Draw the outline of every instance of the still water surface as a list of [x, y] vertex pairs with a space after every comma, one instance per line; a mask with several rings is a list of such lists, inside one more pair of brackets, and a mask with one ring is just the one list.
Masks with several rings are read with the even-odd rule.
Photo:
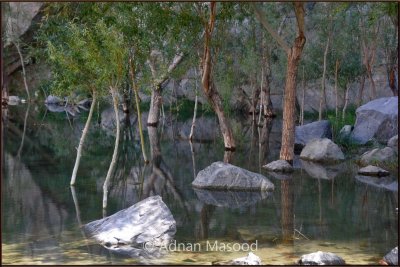
[[[128, 207], [151, 195], [160, 195], [171, 211], [177, 223], [175, 239], [178, 243], [204, 243], [217, 241], [227, 244], [257, 242], [257, 249], [254, 253], [259, 256], [264, 264], [293, 264], [301, 255], [319, 250], [337, 253], [349, 264], [376, 264], [380, 258], [398, 244], [398, 216], [396, 212], [398, 206], [397, 173], [388, 178], [387, 184], [393, 183], [386, 188], [374, 186], [355, 179], [357, 168], [351, 157], [341, 165], [328, 168], [295, 160], [296, 172], [290, 177], [274, 177], [263, 170], [260, 166], [279, 157], [281, 122], [276, 119], [260, 128], [252, 127], [248, 120], [241, 119], [232, 123], [238, 142], [238, 150], [231, 156], [233, 164], [265, 175], [275, 184], [275, 192], [265, 195], [206, 195], [192, 190], [191, 183], [198, 172], [212, 163], [224, 159], [223, 143], [216, 127], [216, 119], [211, 117], [201, 117], [198, 129], [200, 140], [191, 146], [183, 137], [187, 134], [191, 120], [184, 123], [169, 115], [162, 127], [145, 129], [147, 154], [151, 161], [149, 165], [144, 166], [140, 149], [136, 118], [132, 116], [132, 127], [123, 127], [117, 166], [110, 194], [107, 216]], [[3, 136], [2, 189], [2, 264], [129, 264], [142, 263], [165, 264], [209, 264], [245, 256], [247, 252], [195, 251], [175, 251], [155, 259], [138, 259], [121, 256], [113, 253], [85, 237], [79, 226], [102, 217], [102, 186], [111, 158], [114, 141], [112, 126], [107, 121], [107, 112], [96, 115], [85, 146], [75, 188], [71, 190], [69, 183], [79, 139], [87, 114], [83, 113], [77, 118], [69, 120], [65, 113], [47, 113], [44, 107], [31, 105], [28, 111], [26, 106], [10, 106], [2, 125]]]

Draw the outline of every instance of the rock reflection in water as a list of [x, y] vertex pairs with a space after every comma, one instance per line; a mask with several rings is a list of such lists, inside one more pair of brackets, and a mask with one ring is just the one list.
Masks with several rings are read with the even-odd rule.
[[333, 179], [339, 175], [345, 168], [344, 169], [344, 164], [330, 165], [324, 165], [317, 163], [300, 159], [301, 164], [304, 169], [311, 177], [319, 179], [325, 179], [329, 180]]

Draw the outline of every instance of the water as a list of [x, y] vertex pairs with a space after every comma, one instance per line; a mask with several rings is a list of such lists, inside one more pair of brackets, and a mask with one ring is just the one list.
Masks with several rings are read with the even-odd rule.
[[[223, 161], [225, 155], [222, 140], [215, 126], [217, 119], [208, 117], [201, 119], [201, 141], [192, 146], [184, 138], [191, 121], [179, 122], [172, 116], [168, 116], [162, 128], [145, 130], [147, 155], [153, 161], [144, 167], [135, 118], [132, 127], [123, 127], [117, 167], [112, 184], [107, 215], [130, 206], [147, 196], [160, 195], [171, 211], [177, 223], [175, 239], [178, 243], [200, 243], [204, 249], [206, 242], [218, 242], [228, 244], [257, 242], [257, 249], [254, 253], [262, 259], [263, 264], [293, 264], [301, 255], [319, 250], [337, 253], [349, 264], [375, 264], [398, 243], [398, 216], [395, 210], [398, 206], [398, 192], [366, 184], [355, 179], [357, 168], [351, 157], [337, 168], [328, 168], [312, 165], [295, 160], [295, 167], [306, 165], [306, 169], [297, 168], [291, 179], [280, 179], [270, 176], [260, 166], [279, 157], [281, 122], [275, 119], [263, 128], [252, 127], [246, 119], [232, 122], [239, 148], [232, 156], [232, 163], [252, 171], [264, 174], [275, 184], [275, 190], [272, 194], [257, 198], [251, 195], [245, 205], [226, 199], [230, 207], [216, 206], [202, 202], [202, 197], [192, 189], [191, 183], [198, 171], [216, 161]], [[87, 115], [83, 113], [71, 122], [64, 113], [46, 113], [44, 107], [31, 105], [26, 116], [27, 106], [10, 107], [3, 127], [2, 236], [2, 264], [136, 264], [144, 263], [165, 264], [209, 264], [245, 256], [248, 252], [194, 251], [175, 251], [157, 259], [135, 259], [114, 254], [86, 237], [80, 229], [81, 225], [102, 217], [102, 186], [111, 158], [114, 141], [111, 128], [106, 129], [98, 124], [96, 115], [85, 147], [74, 191], [70, 190], [69, 183], [80, 133]], [[112, 127], [104, 121], [107, 114], [103, 113], [103, 126]], [[396, 172], [391, 180], [398, 181]]]

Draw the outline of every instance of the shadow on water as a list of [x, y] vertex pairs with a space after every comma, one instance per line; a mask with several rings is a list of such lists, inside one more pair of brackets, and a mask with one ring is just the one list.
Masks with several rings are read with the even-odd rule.
[[[267, 121], [260, 127], [252, 126], [250, 120], [235, 121], [234, 125], [243, 130], [235, 153], [225, 153], [220, 136], [210, 138], [214, 131], [205, 131], [198, 136], [207, 137], [208, 142], [189, 142], [176, 134], [192, 122], [181, 122], [167, 116], [163, 128], [148, 127], [145, 131], [146, 147], [150, 151], [151, 161], [149, 165], [145, 165], [141, 156], [139, 135], [136, 126], [138, 118], [133, 117], [130, 123], [125, 123], [121, 133], [121, 147], [110, 191], [108, 214], [124, 209], [151, 195], [160, 195], [173, 214], [177, 224], [176, 241], [183, 242], [222, 240], [228, 242], [258, 242], [258, 249], [255, 253], [267, 264], [292, 264], [296, 258], [303, 254], [319, 250], [327, 250], [339, 254], [349, 263], [374, 264], [376, 260], [397, 245], [398, 221], [396, 210], [398, 203], [397, 177], [389, 177], [382, 180], [356, 178], [357, 167], [351, 162], [346, 162], [339, 166], [322, 166], [300, 161], [291, 177], [274, 176], [260, 167], [279, 157], [281, 120], [276, 119]], [[114, 137], [100, 125], [93, 123], [85, 146], [77, 184], [73, 189], [68, 187], [75, 154], [75, 149], [85, 120], [84, 116], [69, 119], [63, 114], [46, 113], [43, 109], [32, 104], [27, 113], [27, 106], [11, 107], [2, 117], [3, 148], [2, 221], [3, 263], [32, 264], [124, 264], [139, 263], [137, 259], [121, 257], [86, 239], [80, 229], [81, 225], [102, 217], [101, 199], [102, 186], [112, 153]], [[230, 194], [213, 194], [192, 189], [191, 183], [198, 172], [212, 163], [223, 159], [253, 172], [262, 173], [274, 183], [275, 191], [268, 195]], [[236, 254], [216, 252], [177, 253], [165, 256], [161, 263], [183, 264], [188, 257], [200, 264], [242, 256], [244, 252]], [[202, 118], [203, 128], [215, 124], [215, 118]]]

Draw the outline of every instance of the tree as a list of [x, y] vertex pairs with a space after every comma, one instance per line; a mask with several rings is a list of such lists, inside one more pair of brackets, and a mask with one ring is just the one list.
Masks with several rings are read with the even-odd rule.
[[213, 66], [212, 59], [212, 51], [211, 53], [212, 46], [211, 44], [213, 32], [214, 31], [216, 16], [216, 2], [210, 2], [209, 7], [209, 17], [208, 21], [204, 20], [204, 49], [203, 56], [201, 62], [202, 80], [202, 84], [203, 90], [209, 101], [213, 109], [216, 113], [218, 118], [221, 131], [224, 140], [225, 150], [235, 151], [235, 143], [232, 131], [229, 122], [224, 113], [221, 97], [215, 87], [213, 79], [212, 70]]
[[295, 2], [294, 6], [298, 32], [293, 45], [290, 48], [287, 43], [273, 30], [265, 18], [265, 15], [262, 9], [253, 4], [256, 16], [263, 26], [271, 35], [280, 46], [287, 54], [287, 64], [286, 79], [284, 93], [283, 121], [282, 138], [282, 142], [280, 154], [280, 159], [286, 160], [289, 162], [293, 162], [294, 152], [294, 143], [295, 123], [296, 115], [295, 117], [296, 93], [296, 84], [297, 70], [303, 48], [305, 44], [306, 40], [304, 33], [304, 10], [303, 3]]

